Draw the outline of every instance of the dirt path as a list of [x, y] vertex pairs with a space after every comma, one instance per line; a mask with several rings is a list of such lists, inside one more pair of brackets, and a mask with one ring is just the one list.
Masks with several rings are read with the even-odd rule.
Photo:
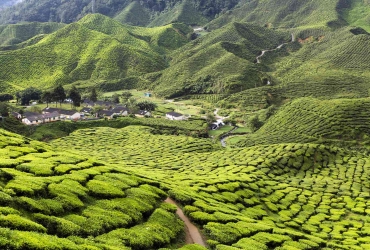
[[206, 244], [201, 235], [197, 227], [193, 224], [191, 222], [189, 219], [183, 212], [175, 201], [170, 198], [167, 198], [164, 202], [175, 205], [177, 206], [177, 210], [176, 213], [184, 222], [186, 226], [186, 231], [185, 229], [186, 235], [186, 244], [191, 244], [195, 243], [206, 247]]
[[[256, 57], [256, 62], [258, 65], [261, 61], [260, 60], [260, 58], [264, 56], [266, 52], [273, 51], [280, 49], [285, 45], [289, 43], [282, 43], [284, 44], [280, 44], [277, 48], [269, 50], [263, 50], [260, 55]], [[295, 37], [293, 33], [291, 35], [292, 40], [290, 41], [293, 42], [295, 41]]]

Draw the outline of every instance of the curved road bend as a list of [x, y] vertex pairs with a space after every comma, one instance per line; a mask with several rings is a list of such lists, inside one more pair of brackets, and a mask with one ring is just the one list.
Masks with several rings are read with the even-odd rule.
[[[260, 59], [260, 58], [264, 56], [266, 52], [273, 51], [280, 49], [285, 45], [289, 43], [284, 43], [282, 44], [281, 44], [274, 49], [268, 50], [263, 50], [260, 55], [256, 57], [256, 62], [257, 64], [261, 62]], [[292, 40], [290, 41], [293, 42], [295, 41], [295, 37], [293, 33], [291, 35]]]

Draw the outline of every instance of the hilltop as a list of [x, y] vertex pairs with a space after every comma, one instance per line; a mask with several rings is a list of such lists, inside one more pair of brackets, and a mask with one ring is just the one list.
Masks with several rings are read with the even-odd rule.
[[111, 90], [120, 89], [138, 81], [136, 77], [148, 73], [164, 69], [168, 65], [164, 54], [168, 49], [180, 47], [188, 41], [186, 35], [189, 30], [187, 26], [176, 24], [150, 29], [125, 26], [103, 15], [96, 14], [87, 16], [78, 22], [66, 26], [44, 37], [39, 41], [24, 48], [7, 51], [0, 53], [0, 62], [4, 70], [0, 72], [0, 76], [4, 91], [12, 92], [30, 85], [36, 87], [47, 88], [59, 83], [65, 84], [80, 81], [95, 81], [103, 80], [110, 81], [114, 80]]

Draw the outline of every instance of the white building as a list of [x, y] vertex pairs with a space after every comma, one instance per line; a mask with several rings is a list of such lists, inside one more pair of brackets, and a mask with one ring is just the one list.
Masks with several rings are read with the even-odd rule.
[[170, 113], [166, 113], [166, 118], [170, 120], [185, 120], [185, 116], [179, 113], [175, 112], [168, 112]]

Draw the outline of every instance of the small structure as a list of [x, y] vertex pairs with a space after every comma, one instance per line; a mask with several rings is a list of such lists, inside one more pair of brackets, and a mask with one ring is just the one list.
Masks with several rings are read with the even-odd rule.
[[149, 92], [147, 92], [143, 94], [145, 95], [143, 96], [147, 97], [151, 97], [153, 95]]
[[123, 116], [127, 116], [128, 114], [128, 109], [125, 107], [121, 106], [117, 106], [115, 107], [111, 110], [115, 113], [114, 114]]
[[110, 119], [114, 118], [115, 114], [116, 115], [113, 111], [107, 110], [103, 110], [99, 112], [99, 113], [100, 116], [104, 116], [105, 118]]
[[166, 118], [170, 120], [184, 120], [185, 118], [186, 117], [182, 114], [175, 112], [168, 112], [170, 113], [166, 113]]
[[91, 114], [93, 110], [94, 109], [87, 107], [85, 107], [81, 109], [80, 112], [84, 114]]
[[221, 121], [217, 121], [213, 123], [212, 123], [210, 127], [210, 129], [214, 130], [218, 129], [223, 126], [226, 125]]
[[78, 112], [74, 110], [60, 110], [59, 112], [61, 120], [62, 119], [77, 120], [81, 118], [81, 114]]
[[22, 115], [20, 113], [16, 112], [11, 112], [11, 115], [15, 118], [21, 120], [22, 119]]
[[147, 116], [147, 117], [151, 116], [151, 112], [144, 110], [140, 110], [136, 112], [135, 115], [139, 117], [143, 117]]

